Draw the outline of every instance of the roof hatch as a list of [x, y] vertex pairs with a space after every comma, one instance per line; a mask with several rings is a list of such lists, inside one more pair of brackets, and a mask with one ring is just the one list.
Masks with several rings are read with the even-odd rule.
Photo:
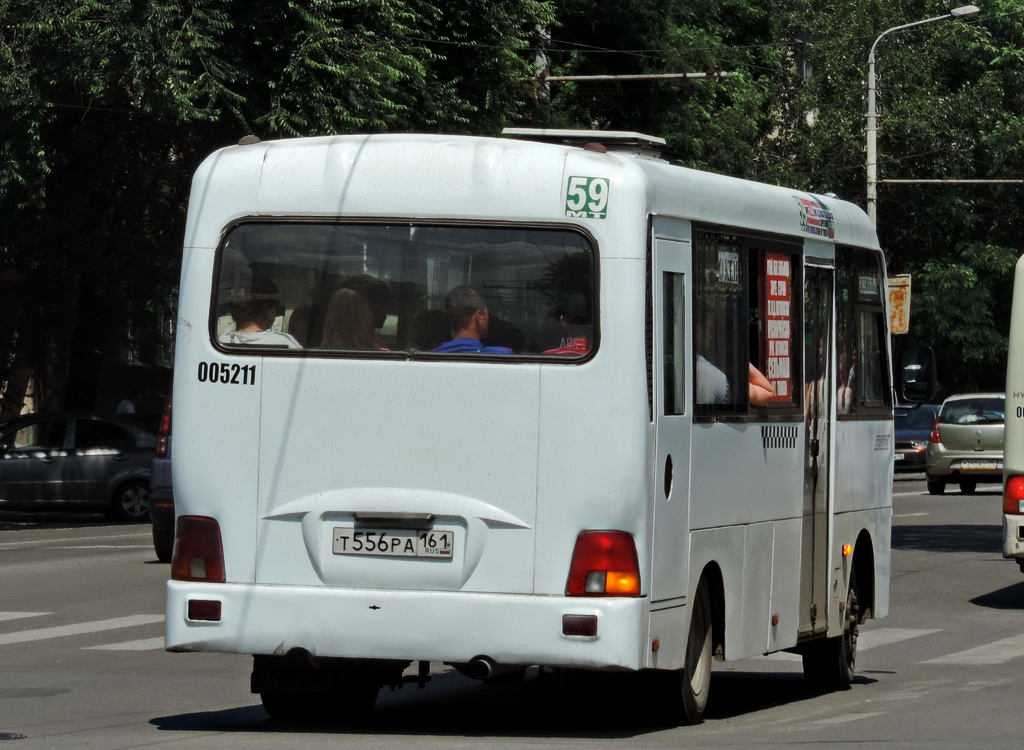
[[514, 128], [504, 128], [501, 134], [524, 140], [560, 144], [602, 150], [594, 146], [603, 146], [605, 150], [620, 153], [630, 153], [643, 158], [660, 159], [660, 151], [666, 144], [665, 138], [627, 131]]

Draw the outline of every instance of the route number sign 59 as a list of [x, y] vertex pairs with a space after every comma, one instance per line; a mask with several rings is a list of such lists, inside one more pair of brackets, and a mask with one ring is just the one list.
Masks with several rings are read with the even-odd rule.
[[566, 216], [576, 218], [605, 219], [607, 215], [610, 186], [607, 178], [579, 176], [571, 176], [568, 180], [566, 190]]

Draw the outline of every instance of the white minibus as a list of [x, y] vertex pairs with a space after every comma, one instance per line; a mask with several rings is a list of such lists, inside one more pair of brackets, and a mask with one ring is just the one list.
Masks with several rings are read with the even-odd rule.
[[481, 679], [530, 668], [646, 672], [672, 721], [699, 722], [707, 701], [712, 663], [786, 650], [802, 654], [805, 675], [825, 690], [850, 687], [859, 623], [889, 610], [893, 398], [884, 260], [872, 225], [860, 209], [841, 200], [672, 166], [659, 157], [660, 139], [633, 133], [516, 130], [501, 138], [427, 135], [358, 135], [260, 142], [252, 137], [209, 156], [194, 178], [184, 247], [174, 381], [176, 539], [167, 598], [167, 649], [253, 654], [252, 689], [274, 717], [357, 716], [371, 708], [380, 687], [420, 679], [444, 663]]
[[1003, 466], [1004, 489], [1002, 523], [1003, 556], [1016, 561], [1024, 572], [1024, 256], [1017, 262], [1014, 281], [1005, 391]]

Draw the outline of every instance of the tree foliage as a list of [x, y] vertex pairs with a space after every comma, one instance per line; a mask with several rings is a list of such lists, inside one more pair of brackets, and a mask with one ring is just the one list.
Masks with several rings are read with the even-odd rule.
[[8, 300], [0, 333], [0, 385], [14, 365], [28, 363], [42, 378], [39, 407], [89, 406], [101, 362], [118, 359], [120, 343], [134, 336], [147, 360], [173, 297], [190, 175], [204, 155], [249, 133], [265, 137], [384, 131], [494, 132], [529, 106], [520, 83], [534, 73], [531, 56], [522, 52], [553, 15], [546, 0], [453, 0], [444, 4], [409, 0], [0, 0], [0, 251], [0, 282], [18, 293], [17, 305]]
[[[554, 48], [548, 52], [553, 72], [697, 72], [710, 69], [736, 74], [719, 82], [575, 85], [551, 93], [551, 123], [651, 132], [668, 138], [670, 154], [678, 163], [839, 196], [864, 205], [865, 186], [866, 63], [870, 46], [884, 31], [911, 22], [944, 16], [954, 4], [937, 0], [749, 0], [652, 2], [632, 6], [616, 5], [595, 21], [582, 3], [562, 2]], [[886, 35], [876, 50], [880, 117], [878, 231], [892, 272], [913, 275], [911, 339], [935, 345], [942, 359], [944, 389], [1002, 389], [1013, 260], [1023, 252], [1021, 184], [902, 184], [883, 180], [991, 180], [1024, 178], [1024, 13], [1016, 0], [992, 0], [981, 15], [960, 19], [946, 18]]]
[[[0, 287], [10, 293], [0, 301], [0, 382], [15, 361], [28, 362], [48, 383], [41, 406], [84, 405], [100, 362], [117, 357], [118, 343], [133, 336], [138, 346], [157, 338], [177, 281], [179, 248], [191, 171], [206, 153], [250, 133], [266, 138], [349, 132], [415, 131], [495, 134], [505, 124], [633, 130], [666, 137], [668, 157], [681, 164], [840, 196], [863, 203], [865, 68], [868, 50], [878, 35], [894, 26], [945, 14], [952, 3], [936, 0], [614, 0], [597, 4], [580, 0], [247, 0], [0, 0]], [[987, 0], [982, 15], [940, 21], [887, 35], [877, 49], [881, 132], [879, 232], [892, 272], [913, 274], [912, 338], [939, 348], [947, 390], [1001, 386], [1012, 260], [1022, 252], [1021, 184], [889, 184], [886, 179], [1018, 179], [1024, 177], [1024, 18], [1017, 0]], [[721, 79], [558, 83], [530, 82], [539, 66], [554, 74], [584, 75], [723, 72]]]

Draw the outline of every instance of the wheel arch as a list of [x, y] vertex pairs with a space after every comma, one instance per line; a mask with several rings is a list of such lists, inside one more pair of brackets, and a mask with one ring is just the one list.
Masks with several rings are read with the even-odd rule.
[[712, 652], [716, 660], [725, 660], [725, 592], [722, 572], [717, 563], [709, 562], [703, 569], [697, 583], [703, 578], [707, 586], [711, 609], [712, 633]]
[[860, 604], [860, 613], [859, 622], [873, 617], [875, 602], [875, 558], [874, 543], [867, 529], [862, 529], [856, 541], [850, 574], [851, 578], [855, 576], [857, 583], [857, 597]]

